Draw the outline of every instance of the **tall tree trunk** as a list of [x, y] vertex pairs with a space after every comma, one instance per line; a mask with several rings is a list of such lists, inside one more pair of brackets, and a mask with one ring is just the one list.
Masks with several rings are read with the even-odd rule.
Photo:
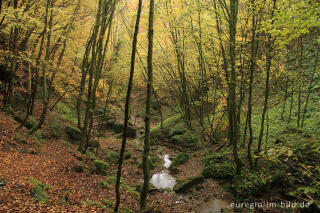
[[[258, 39], [256, 39], [256, 29], [257, 25], [256, 18], [256, 12], [254, 9], [252, 19], [252, 31], [251, 48], [250, 69], [249, 86], [248, 105], [248, 120], [249, 136], [248, 147], [247, 151], [249, 163], [251, 169], [253, 168], [253, 164], [252, 160], [251, 149], [253, 141], [252, 117], [252, 98], [253, 88], [254, 74], [256, 66], [256, 57], [258, 46]], [[252, 0], [252, 4], [254, 4], [256, 0]]]
[[230, 44], [230, 63], [231, 67], [230, 74], [229, 99], [230, 104], [229, 105], [229, 114], [230, 142], [233, 147], [233, 157], [235, 162], [236, 168], [236, 174], [241, 174], [242, 163], [238, 155], [238, 144], [239, 138], [238, 129], [239, 131], [237, 116], [236, 92], [236, 67], [235, 63], [236, 59], [236, 27], [237, 23], [238, 5], [238, 0], [230, 0], [230, 18], [229, 22]]
[[292, 80], [292, 83], [291, 88], [292, 86], [291, 91], [291, 96], [290, 107], [289, 111], [288, 122], [287, 121], [288, 125], [291, 121], [292, 113], [293, 106], [294, 96], [294, 80]]
[[[298, 85], [298, 101], [297, 118], [297, 127], [300, 127], [301, 113], [301, 86], [302, 82], [301, 81], [303, 65], [302, 66], [303, 54], [303, 49], [302, 38], [300, 35], [299, 41], [300, 53], [298, 58], [299, 62], [298, 64], [299, 68], [298, 67], [299, 72]], [[298, 53], [298, 48], [297, 50], [297, 55]]]
[[[272, 44], [273, 46], [272, 38], [270, 34], [267, 35], [266, 48], [266, 74], [265, 93], [265, 97], [264, 104], [261, 121], [261, 127], [258, 141], [258, 145], [257, 149], [256, 154], [259, 155], [261, 151], [262, 140], [263, 136], [264, 128], [265, 115], [268, 108], [269, 88], [270, 70], [271, 72], [272, 56], [273, 49]], [[276, 8], [276, 0], [273, 0], [273, 8], [271, 13], [271, 17], [273, 21], [273, 15]], [[255, 167], [257, 166], [258, 162], [258, 158], [259, 157], [255, 158]]]
[[[46, 51], [44, 61], [42, 65], [43, 88], [43, 107], [39, 122], [37, 124], [34, 129], [33, 127], [28, 134], [28, 135], [32, 135], [35, 131], [39, 130], [43, 124], [44, 123], [48, 107], [49, 101], [49, 99], [47, 87], [47, 64], [49, 61], [50, 52], [51, 38], [53, 19], [53, 10], [50, 10], [50, 17], [48, 23], [47, 40], [46, 47]], [[55, 1], [56, 0], [49, 0], [47, 1], [48, 7], [47, 5], [46, 13], [49, 12], [49, 9], [52, 9], [54, 5]]]
[[142, 210], [146, 209], [147, 194], [149, 189], [149, 175], [150, 177], [149, 171], [150, 159], [149, 161], [150, 143], [150, 128], [151, 110], [152, 88], [153, 75], [152, 64], [152, 60], [153, 53], [152, 55], [153, 47], [153, 35], [154, 31], [153, 27], [154, 19], [154, 0], [150, 0], [149, 18], [148, 37], [148, 59], [147, 57], [148, 65], [148, 70], [147, 91], [146, 104], [145, 127], [145, 138], [144, 142], [143, 161], [143, 166], [144, 182], [142, 190], [140, 197], [140, 209]]
[[121, 173], [124, 155], [126, 143], [127, 136], [127, 132], [129, 119], [130, 99], [132, 88], [134, 73], [135, 63], [137, 40], [138, 42], [138, 36], [140, 20], [142, 7], [142, 0], [139, 0], [135, 27], [134, 34], [132, 43], [131, 64], [130, 69], [130, 73], [127, 91], [125, 107], [125, 115], [124, 122], [123, 135], [121, 148], [120, 155], [118, 163], [118, 167], [116, 184], [115, 188], [116, 196], [116, 202], [114, 210], [114, 212], [118, 212], [118, 209], [120, 205], [120, 191]]
[[319, 49], [317, 49], [316, 57], [315, 59], [314, 66], [311, 77], [309, 83], [309, 85], [307, 95], [305, 102], [305, 104], [302, 116], [301, 124], [301, 128], [303, 128], [305, 119], [305, 113], [306, 115], [308, 105], [311, 92], [312, 88], [312, 83], [313, 83], [316, 71], [318, 62]]

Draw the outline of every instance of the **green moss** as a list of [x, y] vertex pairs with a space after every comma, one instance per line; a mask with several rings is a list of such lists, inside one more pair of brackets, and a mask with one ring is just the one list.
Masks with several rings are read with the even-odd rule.
[[256, 196], [259, 196], [269, 191], [270, 189], [270, 183], [271, 183], [270, 179], [271, 177], [261, 172], [255, 172], [247, 171], [242, 173], [246, 175], [238, 176], [236, 176], [233, 180], [233, 185], [232, 183], [231, 189], [235, 194], [236, 199], [240, 201], [253, 201]]
[[73, 141], [80, 141], [82, 136], [82, 133], [80, 129], [76, 127], [75, 126], [67, 125], [65, 129], [66, 132]]
[[176, 135], [180, 135], [184, 134], [187, 130], [186, 128], [178, 126], [177, 126], [173, 128], [173, 133], [171, 134]]
[[107, 162], [102, 161], [98, 160], [94, 160], [93, 163], [95, 168], [95, 172], [98, 174], [106, 175], [106, 170], [108, 169], [109, 165]]
[[206, 178], [215, 178], [219, 179], [232, 178], [235, 174], [235, 169], [233, 165], [226, 163], [222, 163], [224, 164], [214, 164], [205, 166], [202, 172], [203, 176]]
[[183, 152], [182, 152], [178, 154], [173, 160], [169, 168], [169, 170], [172, 170], [185, 163], [189, 160], [189, 155]]
[[91, 139], [89, 142], [89, 147], [97, 147], [95, 148], [100, 147], [100, 145], [99, 141], [95, 139]]
[[120, 155], [119, 153], [113, 151], [109, 151], [111, 152], [108, 152], [105, 158], [105, 162], [106, 161], [112, 164], [116, 164], [118, 162]]
[[194, 186], [195, 186], [202, 183], [204, 179], [204, 177], [200, 175], [198, 176], [190, 177], [186, 179], [182, 180], [177, 184], [175, 185], [173, 190], [177, 193], [183, 193], [187, 191]]
[[46, 203], [48, 202], [50, 198], [47, 192], [50, 188], [50, 186], [46, 184], [43, 184], [42, 182], [32, 178], [30, 179], [31, 185], [32, 183], [34, 187], [31, 189], [31, 193], [35, 199], [36, 200], [42, 203]]
[[77, 124], [78, 120], [77, 119], [76, 109], [71, 109], [68, 105], [64, 104], [61, 102], [60, 101], [57, 105], [57, 109], [60, 116], [65, 119], [70, 121], [74, 124]]
[[[112, 122], [108, 123], [106, 127], [108, 128], [106, 129], [111, 129], [116, 133], [118, 134], [123, 132], [124, 124], [122, 123], [115, 122]], [[137, 134], [136, 133], [136, 129], [132, 126], [128, 125], [127, 130], [127, 137], [131, 138], [135, 138]]]
[[173, 144], [178, 145], [187, 148], [196, 148], [197, 146], [197, 137], [189, 131], [181, 135], [174, 135], [171, 139], [172, 143], [175, 143]]
[[60, 124], [61, 125], [51, 125], [50, 128], [50, 132], [52, 137], [57, 138], [62, 138], [62, 137], [64, 133], [64, 128], [65, 128], [64, 126]]
[[42, 144], [42, 134], [40, 130], [38, 130], [34, 132], [34, 137], [36, 140], [39, 146], [40, 145]]

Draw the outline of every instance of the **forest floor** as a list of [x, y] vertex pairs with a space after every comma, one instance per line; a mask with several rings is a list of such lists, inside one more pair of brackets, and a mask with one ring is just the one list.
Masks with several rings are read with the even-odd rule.
[[[0, 212], [112, 212], [112, 207], [115, 201], [114, 184], [116, 169], [116, 165], [111, 165], [106, 176], [98, 175], [92, 173], [90, 156], [81, 154], [77, 151], [77, 147], [65, 141], [52, 138], [47, 140], [43, 140], [41, 144], [34, 139], [17, 140], [15, 130], [18, 124], [2, 111], [0, 112]], [[199, 206], [209, 200], [217, 197], [226, 200], [232, 200], [230, 196], [216, 180], [206, 180], [200, 186], [184, 195], [178, 195], [171, 192], [155, 190], [149, 194], [149, 206], [167, 213], [174, 212], [199, 212]], [[121, 212], [137, 211], [139, 205], [137, 192], [133, 189], [137, 184], [141, 184], [143, 178], [142, 169], [137, 168], [141, 158], [142, 146], [134, 139], [128, 141], [127, 149], [132, 153], [130, 159], [125, 161], [122, 172], [123, 176], [123, 183], [121, 189]], [[177, 178], [182, 178], [200, 174], [202, 168], [200, 158], [201, 152], [193, 152], [188, 163], [179, 167], [179, 173], [173, 176]], [[109, 132], [100, 142], [102, 149], [117, 152], [121, 149], [121, 138]], [[76, 172], [74, 168], [80, 165], [84, 166], [84, 172]], [[173, 153], [176, 151], [168, 149], [164, 152]], [[160, 169], [155, 168], [151, 175]], [[103, 159], [101, 153], [99, 159]], [[158, 147], [153, 147], [154, 151]], [[22, 136], [23, 132], [19, 132]]]

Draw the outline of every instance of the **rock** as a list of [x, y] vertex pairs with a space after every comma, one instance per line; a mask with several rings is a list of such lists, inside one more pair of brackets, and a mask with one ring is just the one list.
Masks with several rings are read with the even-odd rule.
[[[123, 132], [124, 124], [116, 122], [109, 122], [111, 123], [107, 123], [106, 127], [107, 129], [111, 129], [116, 133], [118, 134]], [[132, 126], [128, 125], [127, 130], [127, 137], [130, 138], [135, 138], [137, 136], [136, 129]]]
[[84, 167], [80, 165], [76, 166], [75, 167], [74, 165], [73, 170], [79, 173], [83, 172], [84, 171]]
[[182, 146], [180, 147], [192, 148], [192, 149], [197, 147], [197, 137], [189, 131], [181, 135], [175, 135], [171, 137], [171, 142], [176, 144], [177, 145]]
[[181, 182], [176, 185], [175, 185], [173, 190], [177, 193], [182, 193], [186, 192], [186, 191], [194, 186], [195, 186], [202, 183], [204, 181], [204, 177], [200, 175], [198, 176], [191, 177], [181, 181]]
[[91, 139], [89, 142], [89, 143], [88, 147], [92, 147], [96, 148], [100, 147], [100, 145], [99, 141], [95, 139]]
[[98, 160], [94, 160], [93, 162], [95, 169], [96, 174], [99, 174], [106, 175], [106, 170], [108, 169], [109, 165], [107, 162], [102, 161]]
[[176, 167], [177, 167], [185, 163], [189, 160], [189, 155], [183, 152], [180, 152], [172, 161], [172, 162], [169, 168], [170, 171], [176, 169]]
[[73, 141], [77, 141], [79, 143], [82, 137], [82, 133], [80, 129], [74, 126], [73, 126], [67, 125], [69, 126], [66, 126], [65, 130], [66, 132]]

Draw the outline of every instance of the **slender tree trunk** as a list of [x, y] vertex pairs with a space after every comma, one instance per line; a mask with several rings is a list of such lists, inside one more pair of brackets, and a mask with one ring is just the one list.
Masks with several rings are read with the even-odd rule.
[[[256, 41], [256, 28], [257, 24], [256, 19], [256, 12], [254, 9], [252, 19], [252, 30], [251, 49], [250, 68], [249, 86], [248, 105], [248, 120], [249, 136], [248, 147], [247, 151], [249, 163], [251, 169], [253, 168], [253, 164], [252, 160], [251, 149], [253, 141], [253, 137], [252, 118], [252, 98], [253, 88], [254, 74], [256, 66], [256, 57], [258, 46], [258, 38]], [[252, 0], [252, 4], [254, 4], [256, 0]]]
[[229, 116], [230, 124], [229, 122], [230, 132], [230, 141], [233, 147], [233, 157], [235, 162], [236, 168], [236, 174], [240, 175], [241, 171], [242, 163], [238, 155], [238, 146], [239, 136], [238, 132], [239, 128], [239, 124], [237, 119], [237, 115], [236, 92], [236, 67], [235, 63], [236, 59], [236, 27], [237, 23], [238, 5], [238, 0], [230, 0], [230, 18], [229, 22], [230, 38], [230, 63], [231, 67], [229, 93], [230, 111]]
[[292, 86], [291, 91], [291, 96], [290, 107], [289, 112], [288, 123], [287, 121], [288, 125], [291, 121], [292, 111], [293, 106], [294, 94], [294, 80], [292, 80], [292, 83], [291, 88]]
[[[54, 11], [50, 10], [50, 17], [48, 23], [47, 40], [45, 57], [45, 61], [42, 65], [43, 88], [43, 107], [41, 116], [39, 121], [35, 127], [36, 128], [32, 128], [28, 134], [28, 135], [32, 135], [35, 131], [39, 130], [43, 124], [45, 120], [46, 114], [48, 109], [49, 99], [47, 87], [47, 74], [46, 76], [47, 70], [47, 63], [49, 60], [50, 53], [51, 37], [52, 30], [53, 16], [53, 12]], [[48, 4], [47, 8], [47, 12], [49, 12], [48, 10], [53, 8], [55, 1], [56, 0], [48, 0], [47, 3]]]
[[314, 64], [314, 66], [311, 78], [310, 78], [308, 90], [306, 100], [305, 99], [305, 104], [302, 116], [301, 124], [301, 128], [303, 128], [305, 119], [305, 113], [306, 115], [308, 105], [311, 92], [312, 88], [312, 84], [314, 80], [315, 75], [317, 67], [318, 61], [319, 50], [318, 49], [316, 56]]
[[300, 37], [299, 40], [300, 51], [299, 60], [299, 71], [298, 88], [298, 101], [297, 118], [297, 127], [300, 127], [301, 113], [301, 86], [302, 82], [301, 81], [303, 65], [302, 66], [303, 54], [303, 50], [302, 37]]
[[115, 189], [116, 195], [116, 202], [114, 210], [114, 212], [118, 212], [118, 209], [120, 205], [120, 191], [121, 173], [124, 155], [126, 143], [127, 135], [127, 131], [129, 119], [130, 99], [132, 89], [134, 73], [135, 63], [137, 40], [138, 42], [138, 36], [140, 20], [142, 7], [142, 0], [139, 0], [135, 27], [134, 34], [132, 43], [131, 64], [130, 69], [130, 73], [127, 91], [125, 107], [125, 114], [124, 123], [123, 134], [122, 143], [118, 165], [117, 177]]
[[150, 111], [151, 106], [152, 92], [153, 91], [152, 86], [153, 76], [152, 63], [152, 59], [153, 53], [152, 55], [153, 47], [153, 35], [154, 31], [153, 27], [154, 19], [154, 0], [150, 0], [149, 18], [148, 37], [148, 59], [147, 57], [148, 65], [148, 70], [147, 91], [146, 104], [145, 127], [145, 136], [143, 156], [143, 166], [144, 182], [142, 190], [140, 197], [140, 209], [142, 210], [146, 209], [147, 194], [149, 189], [149, 175], [150, 177], [149, 171], [150, 159], [149, 161], [150, 143], [150, 129], [151, 109]]
[[286, 108], [286, 104], [288, 96], [288, 80], [286, 80], [285, 85], [285, 92], [283, 105], [281, 115], [281, 120], [284, 120], [284, 116]]

